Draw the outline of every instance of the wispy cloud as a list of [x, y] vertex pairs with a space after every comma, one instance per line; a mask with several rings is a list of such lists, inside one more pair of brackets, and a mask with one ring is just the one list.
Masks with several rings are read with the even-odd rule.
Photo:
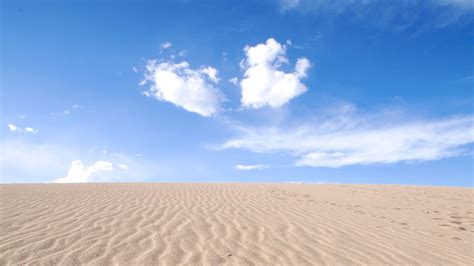
[[456, 82], [466, 82], [473, 81], [474, 79], [474, 75], [469, 75], [462, 77], [456, 80]]
[[147, 96], [152, 97], [158, 100], [172, 103], [190, 112], [193, 112], [208, 117], [217, 113], [221, 108], [221, 103], [225, 98], [221, 91], [215, 86], [219, 81], [217, 69], [210, 66], [202, 66], [197, 69], [192, 69], [187, 61], [183, 61], [177, 64], [171, 61], [161, 62], [154, 60], [149, 60], [146, 67], [145, 79], [141, 82], [141, 86], [147, 83], [151, 83], [149, 90], [143, 93]]
[[168, 41], [163, 42], [160, 46], [160, 52], [162, 52], [167, 49], [171, 47], [172, 45], [172, 43]]
[[353, 108], [343, 107], [339, 112], [322, 116], [310, 122], [288, 124], [284, 126], [255, 127], [249, 126], [236, 126], [235, 128], [239, 133], [237, 137], [231, 139], [220, 145], [218, 149], [244, 149], [259, 153], [273, 153], [282, 152], [291, 155], [295, 158], [294, 165], [299, 166], [326, 167], [338, 167], [350, 165], [384, 164], [402, 162], [415, 162], [435, 160], [450, 157], [460, 156], [470, 153], [466, 145], [474, 142], [474, 116], [459, 116], [436, 120], [424, 119], [419, 120], [395, 119], [388, 114], [382, 113], [371, 115], [364, 114]]
[[288, 62], [286, 55], [286, 47], [271, 38], [264, 43], [259, 44], [255, 46], [246, 46], [244, 50], [246, 54], [246, 58], [241, 63], [241, 68], [245, 71], [244, 76], [240, 83], [242, 95], [241, 102], [243, 107], [259, 108], [267, 105], [273, 107], [279, 107], [296, 97], [305, 92], [307, 88], [300, 80], [306, 77], [306, 73], [310, 66], [309, 60], [305, 58], [300, 58], [297, 60], [294, 72], [290, 73], [286, 73], [280, 70], [281, 65]]
[[36, 129], [31, 127], [25, 127], [24, 130], [25, 132], [30, 133], [37, 133], [40, 131]]
[[124, 163], [120, 164], [119, 163], [118, 168], [125, 170], [127, 170], [129, 168], [127, 164], [122, 164]]
[[427, 18], [426, 13], [428, 11], [433, 12], [436, 16], [428, 18], [430, 26], [443, 27], [457, 22], [462, 18], [469, 18], [474, 10], [474, 1], [470, 0], [422, 0], [400, 1], [368, 0], [361, 1], [351, 0], [341, 0], [337, 1], [325, 0], [279, 0], [278, 2], [280, 7], [283, 12], [288, 12], [292, 10], [296, 10], [305, 13], [317, 13], [323, 16], [330, 16], [349, 15], [356, 19], [371, 18], [376, 25], [383, 25], [404, 24], [396, 27], [401, 29]]
[[234, 78], [230, 78], [228, 81], [232, 84], [236, 86], [238, 86], [238, 78], [236, 77], [232, 77]]
[[238, 170], [261, 170], [269, 168], [269, 167], [270, 166], [261, 164], [251, 165], [245, 165], [239, 164], [234, 167], [234, 168]]
[[279, 0], [280, 5], [283, 10], [287, 10], [295, 8], [300, 4], [300, 0]]
[[474, 1], [472, 0], [432, 0], [433, 4], [436, 4], [442, 6], [450, 6], [466, 10], [473, 10], [474, 8]]
[[56, 116], [65, 116], [69, 115], [74, 112], [75, 112], [80, 109], [80, 106], [76, 104], [74, 105], [73, 105], [68, 109], [65, 110], [61, 112], [54, 112], [50, 113], [51, 115]]
[[369, 0], [360, 1], [354, 0], [341, 0], [337, 1], [325, 0], [279, 0], [278, 2], [283, 10], [287, 10], [299, 8], [308, 8], [314, 10], [321, 9], [342, 11], [348, 8], [356, 8], [362, 6], [392, 6], [397, 5], [403, 7], [415, 7], [423, 4], [427, 6], [438, 7], [449, 7], [461, 9], [465, 11], [469, 11], [474, 9], [474, 1], [470, 0], [422, 0], [400, 1]]
[[39, 131], [40, 130], [30, 127], [28, 127], [22, 128], [13, 124], [8, 124], [8, 129], [13, 132], [17, 132], [32, 133], [38, 133]]

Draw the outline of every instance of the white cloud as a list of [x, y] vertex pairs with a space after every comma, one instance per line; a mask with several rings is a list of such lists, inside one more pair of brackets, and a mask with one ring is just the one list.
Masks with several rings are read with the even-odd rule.
[[295, 73], [297, 77], [306, 77], [306, 73], [307, 71], [310, 67], [311, 66], [309, 60], [305, 58], [300, 58], [299, 60], [298, 58], [295, 68]]
[[26, 131], [24, 132], [33, 133], [37, 133], [40, 131], [38, 130], [30, 127], [26, 127], [24, 130]]
[[203, 116], [211, 116], [217, 113], [221, 108], [221, 103], [225, 98], [221, 91], [215, 87], [219, 80], [217, 70], [210, 66], [203, 66], [198, 69], [191, 69], [188, 62], [184, 61], [179, 63], [175, 63], [170, 61], [158, 63], [156, 60], [149, 60], [146, 67], [147, 70], [143, 84], [150, 82], [152, 87], [143, 94], [148, 96], [152, 96], [158, 100], [170, 102], [188, 111], [197, 113]]
[[71, 162], [71, 166], [66, 176], [58, 179], [53, 182], [58, 183], [81, 183], [92, 182], [95, 176], [104, 172], [111, 171], [113, 170], [113, 166], [111, 162], [105, 161], [98, 161], [91, 165], [86, 167], [81, 160], [76, 160]]
[[282, 64], [287, 63], [286, 52], [285, 46], [270, 38], [264, 43], [252, 47], [247, 45], [244, 49], [247, 58], [241, 62], [241, 67], [245, 70], [244, 77], [240, 82], [242, 94], [241, 103], [243, 107], [259, 108], [267, 105], [273, 107], [279, 107], [306, 91], [307, 87], [301, 83], [301, 79], [305, 77], [307, 71], [310, 66], [310, 62], [305, 58], [299, 58], [296, 64], [295, 71], [291, 73], [286, 73], [282, 71], [278, 70]]
[[231, 84], [232, 84], [236, 86], [238, 86], [238, 78], [236, 77], [234, 77], [228, 80]]
[[173, 44], [167, 41], [163, 42], [160, 46], [161, 51], [162, 51], [171, 47], [172, 45]]
[[[474, 10], [474, 0], [421, 0], [399, 1], [365, 0], [361, 1], [351, 0], [341, 0], [337, 1], [327, 0], [279, 0], [278, 3], [282, 11], [296, 10], [305, 13], [316, 13], [322, 17], [349, 16], [358, 20], [363, 19], [370, 19], [364, 24], [372, 24], [378, 26], [395, 26], [394, 29], [405, 29], [416, 24], [424, 24], [429, 27], [443, 27], [455, 23], [463, 18], [471, 19], [471, 14]], [[434, 15], [427, 17], [426, 12], [433, 12]]]
[[235, 166], [235, 169], [240, 170], [261, 170], [269, 168], [269, 166], [267, 165], [258, 164], [256, 165], [243, 165], [239, 164]]
[[200, 70], [200, 73], [203, 74], [207, 75], [211, 80], [212, 82], [217, 83], [218, 83], [219, 79], [217, 76], [217, 70], [215, 68], [208, 66], [209, 67], [205, 67]]
[[123, 170], [127, 170], [129, 168], [127, 164], [119, 164], [118, 167]]
[[432, 2], [436, 5], [445, 6], [449, 6], [466, 10], [466, 11], [474, 9], [474, 1], [472, 0], [432, 0]]
[[388, 114], [365, 115], [350, 108], [346, 109], [335, 115], [331, 115], [310, 123], [298, 124], [285, 127], [239, 127], [240, 136], [229, 140], [219, 147], [220, 149], [239, 148], [261, 153], [272, 153], [281, 152], [286, 153], [296, 158], [295, 165], [300, 166], [325, 167], [338, 167], [350, 165], [384, 164], [400, 162], [414, 162], [435, 160], [445, 158], [465, 155], [468, 151], [467, 145], [474, 142], [474, 116], [461, 116], [435, 120], [422, 120], [402, 122], [398, 119], [392, 119]]
[[51, 115], [58, 116], [66, 116], [80, 109], [80, 106], [76, 104], [75, 104], [73, 105], [72, 105], [70, 109], [67, 109], [61, 112], [56, 112], [50, 113]]
[[8, 124], [8, 127], [10, 131], [20, 131], [20, 129], [16, 126], [12, 124]]
[[40, 131], [31, 127], [29, 127], [21, 128], [13, 124], [8, 124], [8, 127], [10, 131], [14, 132], [18, 132], [33, 133], [37, 133]]
[[300, 4], [300, 0], [280, 0], [280, 4], [283, 10], [291, 9], [294, 8]]
[[300, 7], [312, 10], [318, 9], [333, 10], [337, 10], [341, 11], [348, 8], [356, 8], [359, 6], [374, 6], [382, 4], [386, 4], [389, 6], [397, 5], [402, 7], [406, 6], [411, 7], [422, 4], [433, 7], [444, 6], [448, 6], [452, 7], [466, 10], [470, 10], [474, 9], [474, 0], [422, 0], [400, 1], [396, 1], [393, 3], [376, 0], [366, 0], [362, 1], [346, 0], [335, 1], [327, 0], [279, 0], [280, 5], [283, 10], [286, 10]]

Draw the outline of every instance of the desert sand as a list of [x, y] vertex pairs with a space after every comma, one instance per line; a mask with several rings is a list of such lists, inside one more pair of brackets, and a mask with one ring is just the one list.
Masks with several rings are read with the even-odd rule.
[[19, 264], [47, 264], [76, 265], [80, 264], [161, 265], [189, 264], [194, 265], [245, 265], [386, 264], [474, 265], [474, 190], [469, 188], [374, 185], [261, 184], [201, 184], [143, 183], [139, 184], [64, 184], [0, 185], [0, 265]]

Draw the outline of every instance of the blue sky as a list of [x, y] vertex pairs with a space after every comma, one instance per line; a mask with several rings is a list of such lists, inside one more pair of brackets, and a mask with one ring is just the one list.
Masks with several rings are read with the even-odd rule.
[[392, 1], [286, 1], [2, 1], [1, 12], [1, 182], [170, 182], [303, 182], [376, 183], [473, 186], [473, 176], [474, 30], [474, 3], [468, 0]]

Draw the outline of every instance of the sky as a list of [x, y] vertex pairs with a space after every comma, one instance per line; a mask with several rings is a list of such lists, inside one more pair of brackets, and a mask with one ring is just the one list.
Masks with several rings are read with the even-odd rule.
[[132, 182], [288, 182], [393, 184], [473, 186], [474, 96], [474, 0], [354, 1], [297, 0], [253, 1], [20, 1], [3, 0], [1, 4], [0, 182], [7, 183]]

